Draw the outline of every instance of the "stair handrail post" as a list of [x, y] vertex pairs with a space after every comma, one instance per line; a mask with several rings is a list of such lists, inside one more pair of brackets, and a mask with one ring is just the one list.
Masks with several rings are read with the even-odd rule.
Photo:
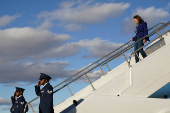
[[102, 68], [99, 64], [98, 61], [97, 63], [99, 66], [103, 74], [105, 75], [105, 74]]
[[123, 52], [122, 53], [127, 63], [129, 68], [131, 67], [130, 64], [127, 59]]
[[109, 70], [110, 71], [111, 71], [107, 63], [106, 64], [106, 65]]
[[72, 96], [74, 95], [68, 85], [66, 81], [65, 80], [65, 84], [68, 88]]
[[35, 112], [31, 104], [32, 103], [29, 103], [30, 107], [31, 107], [33, 112], [35, 113]]
[[86, 73], [85, 75], [86, 77], [91, 86], [94, 92], [95, 89], [92, 83]]

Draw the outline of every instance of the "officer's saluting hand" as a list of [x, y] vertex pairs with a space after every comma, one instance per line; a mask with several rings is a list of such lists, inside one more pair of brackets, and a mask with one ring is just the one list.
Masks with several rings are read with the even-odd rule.
[[[53, 104], [53, 88], [50, 84], [49, 81], [51, 78], [50, 76], [43, 73], [40, 73], [40, 76], [38, 84], [35, 86], [35, 91], [37, 96], [40, 96], [40, 102], [39, 109], [39, 113], [54, 113]], [[43, 85], [43, 87], [40, 91], [40, 86]]]

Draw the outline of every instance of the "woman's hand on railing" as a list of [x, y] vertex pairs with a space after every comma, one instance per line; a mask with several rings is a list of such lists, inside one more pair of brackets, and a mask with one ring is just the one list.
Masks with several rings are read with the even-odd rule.
[[130, 39], [129, 42], [133, 41], [133, 39]]
[[143, 44], [146, 43], [146, 39], [144, 39], [143, 42]]

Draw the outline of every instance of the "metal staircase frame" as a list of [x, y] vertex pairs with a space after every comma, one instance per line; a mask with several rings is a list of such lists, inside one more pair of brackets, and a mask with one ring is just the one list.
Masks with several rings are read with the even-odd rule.
[[[88, 73], [98, 67], [99, 67], [101, 71], [105, 76], [105, 74], [102, 68], [105, 64], [106, 65], [110, 72], [110, 69], [108, 65], [109, 62], [113, 60], [122, 55], [123, 55], [129, 67], [129, 68], [133, 65], [130, 65], [131, 58], [132, 54], [134, 56], [136, 54], [140, 60], [141, 62], [141, 60], [137, 54], [135, 53], [138, 51], [144, 47], [145, 47], [153, 42], [158, 39], [164, 44], [162, 40], [163, 39], [162, 36], [167, 33], [170, 32], [170, 30], [165, 31], [164, 27], [165, 28], [170, 25], [170, 21], [166, 23], [159, 23], [148, 30], [149, 31], [153, 30], [153, 31], [139, 40], [131, 44], [128, 43], [130, 43], [129, 41], [121, 46], [115, 50], [106, 55], [93, 63], [82, 69], [78, 72], [72, 76], [68, 78], [62, 82], [53, 87], [53, 89], [59, 87], [57, 90], [54, 91], [53, 94], [59, 91], [65, 87], [68, 87], [68, 89], [73, 97], [73, 95], [74, 95], [69, 87], [69, 83], [70, 84], [83, 76], [87, 76], [86, 77], [90, 84], [92, 88], [92, 90], [95, 90], [95, 88], [89, 78], [87, 74]], [[132, 49], [137, 42], [144, 39], [144, 38], [153, 36], [153, 35], [157, 33], [158, 37], [155, 38], [140, 48], [138, 50], [134, 51]], [[30, 105], [34, 113], [36, 113], [35, 112], [31, 104], [34, 101], [39, 98], [39, 96], [35, 98], [27, 103], [25, 106]], [[126, 58], [125, 53], [126, 52], [130, 50], [131, 52], [129, 59], [129, 60]], [[163, 33], [161, 34], [160, 30], [163, 30]], [[66, 85], [61, 86], [63, 84], [65, 84]], [[162, 25], [159, 27], [157, 26]], [[152, 29], [156, 28], [155, 30]], [[25, 113], [25, 109], [24, 112]]]

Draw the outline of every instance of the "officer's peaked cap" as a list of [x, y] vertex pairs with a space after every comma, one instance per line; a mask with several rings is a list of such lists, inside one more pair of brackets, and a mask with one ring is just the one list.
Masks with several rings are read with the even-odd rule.
[[48, 75], [43, 73], [40, 73], [40, 77], [39, 80], [46, 79], [50, 80], [52, 78]]
[[24, 92], [25, 89], [18, 87], [16, 87], [16, 92], [20, 92], [18, 91]]

